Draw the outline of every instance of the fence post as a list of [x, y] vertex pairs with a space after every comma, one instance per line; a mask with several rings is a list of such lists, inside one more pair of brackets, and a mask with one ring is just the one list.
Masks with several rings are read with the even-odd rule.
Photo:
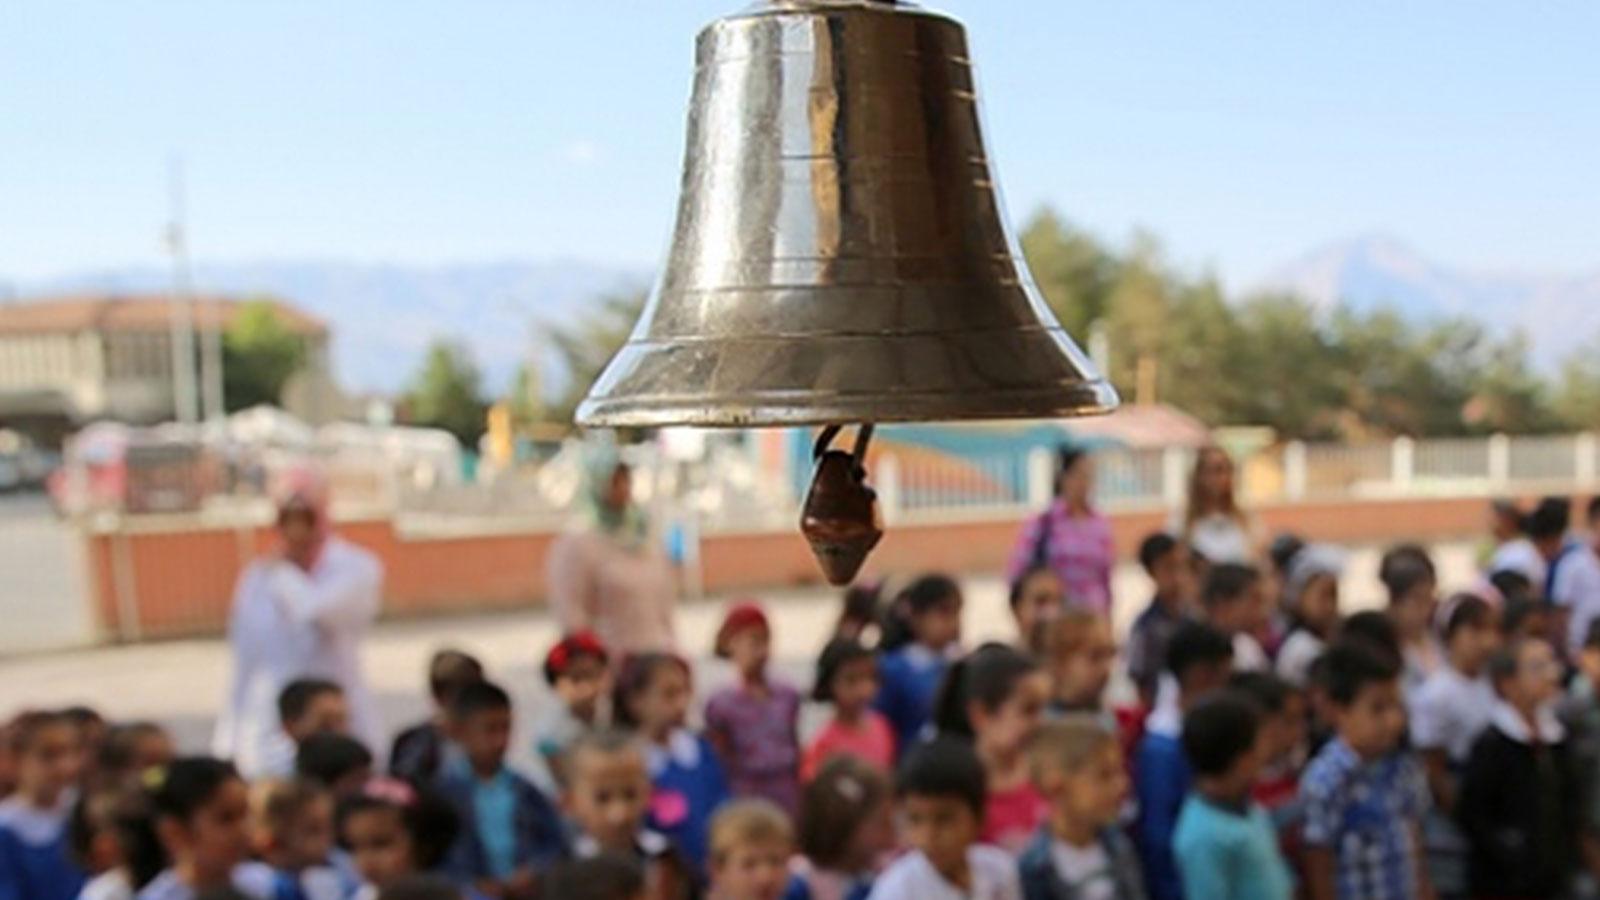
[[1305, 497], [1307, 488], [1307, 447], [1303, 441], [1295, 440], [1289, 442], [1284, 449], [1284, 481], [1285, 499], [1292, 501], [1300, 500]]
[[1510, 483], [1510, 438], [1504, 434], [1496, 433], [1488, 437], [1488, 465], [1490, 484], [1497, 490], [1503, 489]]
[[120, 642], [130, 643], [138, 641], [142, 635], [142, 625], [140, 621], [140, 602], [137, 594], [135, 565], [125, 518], [117, 514], [111, 521], [109, 548], [111, 552], [112, 578], [117, 620], [116, 638]]
[[873, 481], [885, 525], [896, 521], [899, 517], [902, 501], [899, 463], [894, 455], [885, 453], [879, 457]]
[[1391, 481], [1394, 488], [1401, 493], [1409, 493], [1413, 485], [1415, 465], [1415, 440], [1403, 435], [1393, 441], [1391, 451]]
[[685, 574], [685, 590], [689, 597], [696, 600], [704, 598], [704, 570], [701, 551], [701, 531], [700, 514], [698, 509], [692, 502], [688, 507], [688, 513], [679, 521], [684, 533], [684, 558], [681, 565]]
[[1576, 478], [1580, 487], [1587, 489], [1593, 486], [1596, 480], [1596, 455], [1597, 445], [1595, 433], [1585, 431], [1576, 435], [1574, 445]]
[[1161, 498], [1164, 506], [1175, 509], [1183, 507], [1186, 496], [1185, 452], [1181, 447], [1170, 446], [1163, 449], [1162, 458], [1162, 485]]
[[1051, 502], [1055, 492], [1055, 487], [1052, 483], [1055, 475], [1055, 466], [1054, 455], [1046, 447], [1035, 447], [1029, 451], [1027, 458], [1027, 502], [1030, 509], [1042, 508]]

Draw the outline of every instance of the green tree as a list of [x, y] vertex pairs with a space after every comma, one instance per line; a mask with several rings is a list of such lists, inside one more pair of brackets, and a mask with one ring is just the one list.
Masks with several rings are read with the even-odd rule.
[[1564, 427], [1582, 430], [1590, 430], [1600, 426], [1600, 338], [1595, 338], [1573, 352], [1564, 360], [1558, 373], [1551, 403], [1554, 412]]
[[422, 366], [414, 378], [407, 396], [407, 419], [416, 424], [440, 428], [450, 432], [468, 448], [475, 448], [486, 427], [487, 402], [482, 391], [480, 372], [468, 348], [462, 342], [442, 339], [434, 342], [428, 349]]
[[1236, 422], [1240, 404], [1248, 395], [1247, 386], [1230, 375], [1235, 371], [1240, 342], [1240, 326], [1235, 309], [1229, 303], [1215, 279], [1206, 278], [1190, 284], [1175, 284], [1169, 288], [1171, 303], [1159, 358], [1157, 400], [1178, 407], [1207, 422]]
[[1168, 327], [1173, 281], [1166, 272], [1159, 245], [1151, 235], [1139, 234], [1122, 263], [1108, 301], [1108, 317], [1113, 350], [1109, 376], [1126, 397], [1137, 398], [1141, 368], [1156, 365], [1154, 373], [1159, 381], [1161, 363], [1170, 338]]
[[1463, 410], [1463, 423], [1475, 431], [1527, 434], [1552, 431], [1559, 427], [1560, 419], [1550, 406], [1548, 385], [1529, 367], [1530, 343], [1524, 333], [1516, 332], [1503, 341], [1485, 341], [1471, 376], [1471, 396]]
[[1333, 324], [1339, 364], [1347, 385], [1345, 404], [1351, 429], [1384, 435], [1405, 434], [1419, 436], [1452, 435], [1506, 431], [1524, 433], [1545, 431], [1557, 426], [1558, 420], [1550, 407], [1547, 387], [1529, 367], [1529, 344], [1522, 334], [1496, 341], [1480, 323], [1464, 318], [1450, 318], [1422, 324], [1410, 323], [1391, 310], [1381, 310], [1364, 316], [1346, 312], [1337, 313]]
[[223, 375], [224, 403], [227, 410], [234, 411], [262, 404], [280, 405], [284, 385], [306, 362], [308, 350], [305, 340], [291, 330], [283, 321], [272, 301], [256, 300], [245, 304], [223, 335]]
[[553, 329], [550, 334], [550, 341], [566, 378], [563, 390], [547, 410], [552, 422], [571, 423], [577, 407], [608, 362], [626, 342], [645, 304], [646, 296], [643, 292], [605, 295], [578, 320], [569, 325]]
[[1074, 338], [1080, 341], [1086, 340], [1090, 324], [1105, 315], [1119, 266], [1117, 260], [1089, 235], [1065, 223], [1052, 209], [1046, 208], [1036, 214], [1023, 229], [1020, 242], [1030, 272], [1055, 316]]
[[1284, 437], [1310, 439], [1327, 437], [1339, 429], [1338, 413], [1346, 404], [1346, 387], [1341, 382], [1336, 345], [1319, 325], [1317, 312], [1311, 304], [1294, 295], [1270, 294], [1251, 297], [1237, 309], [1238, 330], [1228, 357], [1218, 361], [1215, 379], [1218, 389], [1229, 394], [1224, 421], [1241, 424], [1269, 424]]
[[534, 363], [523, 363], [515, 373], [506, 399], [513, 421], [518, 425], [528, 425], [541, 420], [544, 404], [541, 392], [541, 379]]
[[1046, 207], [1031, 217], [1020, 238], [1029, 268], [1055, 315], [1080, 342], [1087, 341], [1091, 322], [1104, 322], [1111, 346], [1108, 376], [1128, 400], [1137, 399], [1140, 387], [1214, 425], [1268, 425], [1285, 437], [1350, 439], [1467, 434], [1499, 430], [1522, 433], [1600, 425], [1600, 341], [1568, 359], [1554, 384], [1531, 369], [1529, 343], [1522, 335], [1496, 339], [1479, 322], [1459, 317], [1416, 322], [1389, 309], [1320, 311], [1301, 297], [1283, 294], [1230, 299], [1214, 278], [1186, 276], [1169, 267], [1155, 238], [1140, 233], [1125, 250], [1111, 250]]

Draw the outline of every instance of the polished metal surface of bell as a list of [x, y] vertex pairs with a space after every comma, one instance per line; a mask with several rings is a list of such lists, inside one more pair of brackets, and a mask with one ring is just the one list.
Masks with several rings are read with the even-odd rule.
[[585, 426], [750, 426], [1068, 416], [1108, 411], [1118, 398], [1046, 308], [1008, 231], [984, 146], [963, 28], [952, 19], [902, 4], [862, 0], [780, 0], [716, 21], [700, 32], [677, 222], [666, 263], [632, 337], [593, 386], [576, 417]]

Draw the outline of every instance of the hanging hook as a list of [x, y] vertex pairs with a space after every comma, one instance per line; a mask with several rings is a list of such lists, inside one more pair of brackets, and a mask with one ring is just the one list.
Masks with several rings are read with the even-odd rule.
[[840, 432], [843, 426], [838, 424], [832, 424], [823, 428], [819, 433], [813, 448], [813, 462], [820, 461], [829, 448], [832, 442]]
[[829, 582], [836, 585], [846, 584], [854, 578], [870, 552], [882, 536], [881, 518], [878, 511], [876, 494], [866, 482], [866, 457], [874, 429], [871, 423], [861, 423], [858, 428], [851, 452], [829, 448], [844, 426], [840, 424], [828, 425], [821, 430], [813, 448], [816, 468], [802, 510], [801, 528]]
[[[871, 422], [859, 425], [851, 455], [852, 460], [858, 469], [864, 470], [867, 451], [874, 433], [875, 427]], [[823, 428], [819, 433], [813, 447], [813, 462], [820, 461], [845, 426], [838, 424], [831, 424]]]

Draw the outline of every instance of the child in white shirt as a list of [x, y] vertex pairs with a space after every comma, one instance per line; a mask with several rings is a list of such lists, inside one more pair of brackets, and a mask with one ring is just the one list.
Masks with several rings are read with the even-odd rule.
[[869, 900], [1022, 900], [1015, 859], [997, 848], [977, 844], [986, 804], [985, 770], [969, 742], [948, 736], [917, 746], [906, 757], [897, 776], [896, 793], [905, 831], [904, 840], [913, 849], [892, 864], [876, 882]]

